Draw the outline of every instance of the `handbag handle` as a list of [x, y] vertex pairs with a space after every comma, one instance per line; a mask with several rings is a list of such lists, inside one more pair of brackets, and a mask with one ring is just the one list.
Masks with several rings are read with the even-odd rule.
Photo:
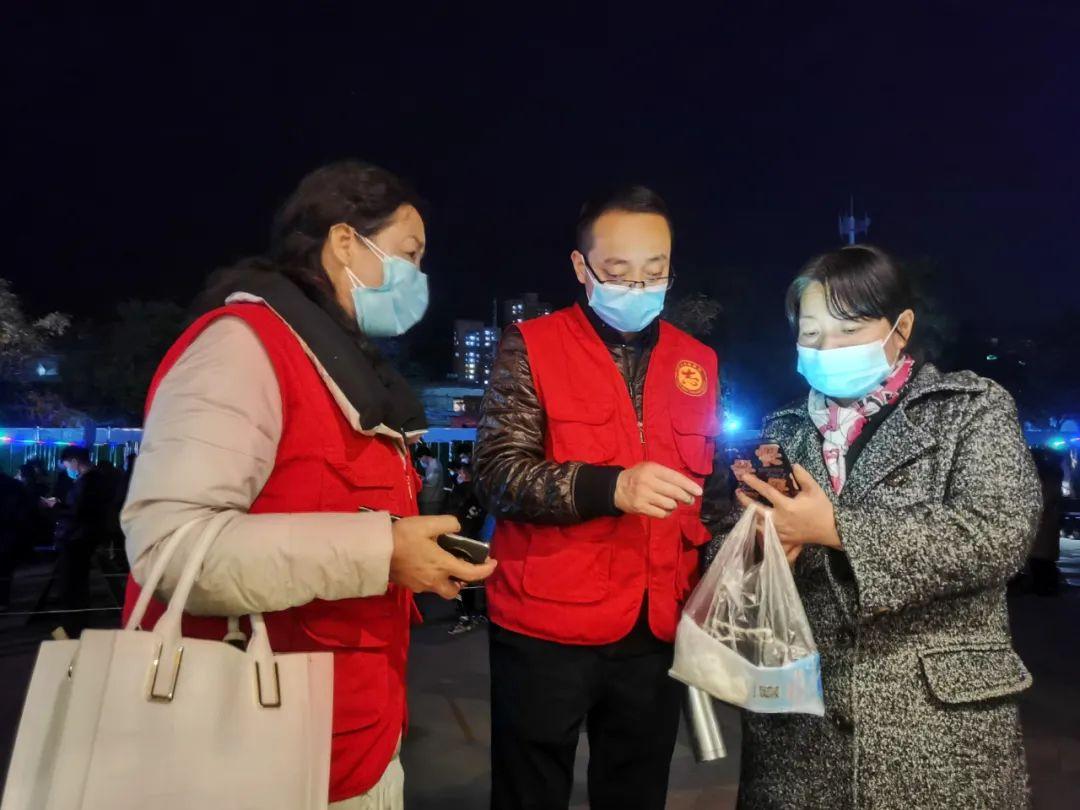
[[[143, 584], [140, 595], [125, 627], [126, 631], [140, 629], [150, 602], [157, 590], [168, 566], [179, 547], [183, 544], [194, 529], [204, 522], [205, 518], [196, 518], [184, 524], [173, 532], [156, 559], [149, 575]], [[179, 599], [178, 613], [182, 614], [192, 587], [208, 550], [232, 514], [226, 511], [217, 513], [207, 522], [199, 540], [189, 556], [168, 606], [170, 610]]]
[[[181, 627], [184, 610], [207, 553], [233, 515], [226, 511], [215, 514], [207, 523], [189, 555], [165, 612], [155, 626], [155, 632], [162, 640], [153, 668], [149, 698], [156, 701], [171, 702], [175, 690], [183, 653]], [[275, 708], [281, 705], [280, 683], [264, 619], [261, 613], [249, 614], [252, 631], [245, 653], [252, 661], [255, 669], [258, 701], [264, 708]], [[175, 531], [155, 561], [126, 626], [127, 631], [140, 629], [151, 599], [176, 551], [203, 519], [196, 519], [185, 524]]]

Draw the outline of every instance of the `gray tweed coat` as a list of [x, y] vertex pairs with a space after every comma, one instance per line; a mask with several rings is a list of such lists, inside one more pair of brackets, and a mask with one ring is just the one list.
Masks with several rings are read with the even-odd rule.
[[[1009, 395], [998, 385], [969, 372], [945, 374], [929, 364], [919, 371], [906, 395], [869, 440], [834, 504], [843, 552], [814, 547], [805, 548], [795, 566], [795, 577], [821, 656], [826, 716], [745, 714], [740, 808], [904, 808], [1018, 808], [1027, 806], [1026, 772], [1016, 699], [1033, 681], [1012, 647], [1005, 599], [1006, 580], [1023, 565], [1037, 523], [1042, 492]], [[821, 454], [821, 439], [803, 404], [776, 412], [766, 420], [765, 434], [774, 439], [832, 495]]]

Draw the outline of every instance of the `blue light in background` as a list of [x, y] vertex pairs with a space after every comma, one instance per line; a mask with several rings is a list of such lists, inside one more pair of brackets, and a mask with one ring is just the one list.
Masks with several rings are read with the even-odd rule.
[[1066, 445], [1066, 438], [1059, 436], [1051, 439], [1047, 442], [1048, 447], [1052, 449], [1063, 449]]
[[740, 430], [742, 426], [742, 422], [738, 417], [732, 416], [728, 416], [724, 422], [724, 427], [725, 431], [734, 432]]

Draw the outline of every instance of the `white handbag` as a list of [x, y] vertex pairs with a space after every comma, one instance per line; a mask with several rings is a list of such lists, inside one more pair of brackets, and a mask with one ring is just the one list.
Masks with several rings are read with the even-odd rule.
[[331, 653], [273, 655], [262, 615], [251, 615], [252, 635], [245, 651], [219, 641], [180, 637], [182, 612], [204, 557], [229, 515], [225, 513], [213, 517], [189, 558], [168, 608], [152, 632], [140, 630], [140, 623], [171, 556], [194, 528], [191, 523], [176, 532], [158, 559], [124, 630], [86, 630], [80, 639], [42, 643], [23, 710], [0, 810], [292, 810], [327, 808], [331, 741], [333, 670]]

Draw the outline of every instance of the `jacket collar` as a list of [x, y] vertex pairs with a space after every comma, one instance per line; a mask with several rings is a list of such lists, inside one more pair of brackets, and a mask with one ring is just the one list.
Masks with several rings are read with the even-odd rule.
[[[935, 447], [937, 442], [933, 434], [919, 423], [913, 422], [908, 411], [911, 405], [928, 396], [940, 393], [976, 393], [984, 389], [980, 379], [970, 372], [943, 373], [932, 364], [925, 364], [916, 374], [903, 398], [877, 429], [850, 471], [841, 495], [833, 501], [856, 503], [878, 484], [899, 468], [910, 463]], [[793, 418], [802, 420], [801, 440], [807, 444], [799, 454], [810, 461], [809, 470], [832, 497], [832, 492], [822, 460], [818, 432], [809, 415], [806, 399], [775, 412], [772, 418]]]

